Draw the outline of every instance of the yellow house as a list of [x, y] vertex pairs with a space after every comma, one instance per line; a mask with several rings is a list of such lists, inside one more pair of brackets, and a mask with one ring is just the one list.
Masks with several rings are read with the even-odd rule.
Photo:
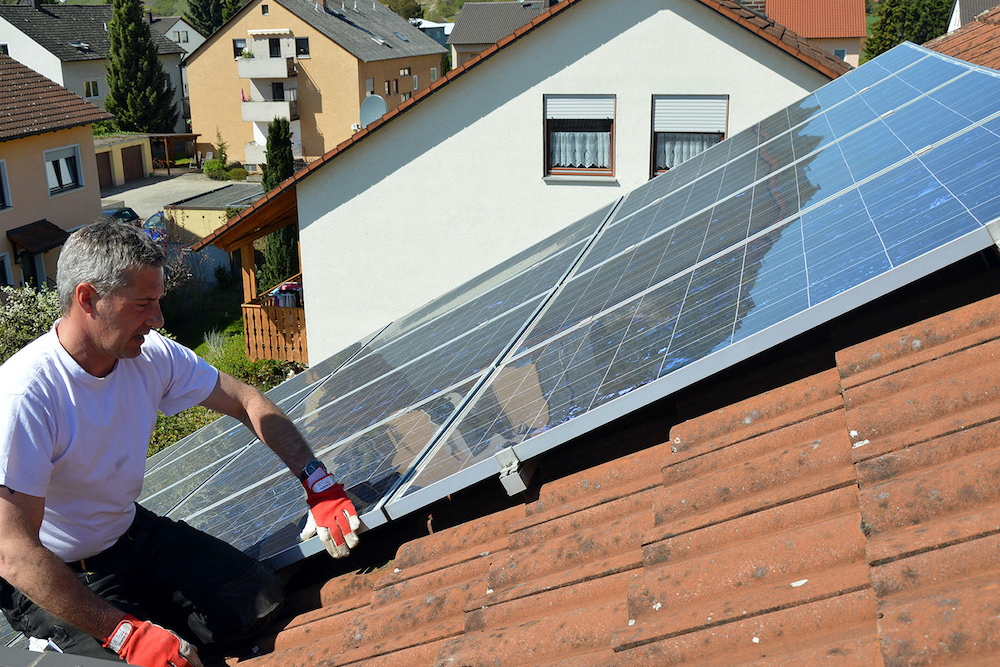
[[268, 124], [276, 117], [289, 118], [294, 156], [310, 162], [336, 147], [356, 131], [362, 102], [369, 96], [380, 95], [391, 110], [437, 79], [446, 49], [376, 0], [253, 0], [186, 59], [193, 130], [206, 141], [198, 145], [198, 151], [219, 153], [214, 143], [218, 131], [228, 146], [228, 159], [241, 161], [252, 171], [264, 161]]
[[0, 285], [54, 285], [58, 249], [66, 239], [70, 230], [101, 218], [100, 192], [91, 123], [111, 119], [110, 115], [6, 55], [0, 55], [0, 140]]

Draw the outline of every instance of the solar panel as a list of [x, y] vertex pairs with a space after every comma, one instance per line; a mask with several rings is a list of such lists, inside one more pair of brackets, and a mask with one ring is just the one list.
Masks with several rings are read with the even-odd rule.
[[[470, 396], [564, 277], [613, 209], [613, 204], [582, 219], [559, 234], [535, 246], [387, 328], [337, 372], [325, 379], [288, 413], [332, 474], [347, 488], [368, 528], [386, 521], [380, 503], [392, 491], [460, 405]], [[184, 520], [263, 559], [296, 547], [298, 530], [305, 513], [303, 489], [265, 444], [255, 441], [239, 449], [224, 445], [232, 453], [212, 475], [167, 515]]]
[[558, 445], [992, 244], [986, 225], [1000, 216], [1000, 76], [905, 44], [819, 90], [811, 96], [632, 192], [554, 297], [385, 508], [389, 517], [398, 517], [501, 470], [496, 455], [510, 448], [522, 460]]

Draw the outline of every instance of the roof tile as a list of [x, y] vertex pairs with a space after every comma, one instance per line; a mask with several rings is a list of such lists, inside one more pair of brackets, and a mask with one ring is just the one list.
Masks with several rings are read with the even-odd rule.
[[766, 0], [766, 12], [769, 17], [806, 38], [864, 38], [867, 33], [865, 5], [864, 0], [841, 0], [837, 2], [830, 2], [823, 0]]
[[[980, 65], [996, 69], [1000, 67], [1000, 7], [996, 7], [980, 15], [957, 30], [927, 42], [924, 46], [930, 49]], [[963, 21], [965, 20], [963, 6]], [[989, 0], [991, 4], [995, 0]]]

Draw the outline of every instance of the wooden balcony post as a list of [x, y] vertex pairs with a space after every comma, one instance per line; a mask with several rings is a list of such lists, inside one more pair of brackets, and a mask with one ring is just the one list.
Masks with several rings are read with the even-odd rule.
[[257, 298], [257, 288], [255, 274], [255, 255], [252, 242], [240, 247], [241, 256], [243, 292], [243, 300], [245, 304]]

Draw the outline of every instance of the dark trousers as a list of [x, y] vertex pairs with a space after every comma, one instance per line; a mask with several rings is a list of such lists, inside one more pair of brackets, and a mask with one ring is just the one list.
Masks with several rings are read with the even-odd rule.
[[[83, 584], [99, 596], [121, 610], [169, 629], [194, 644], [203, 655], [217, 655], [258, 633], [278, 615], [284, 602], [284, 593], [278, 581], [262, 564], [225, 543], [185, 524], [160, 517], [137, 505], [137, 514], [131, 527], [112, 547], [91, 558], [68, 564]], [[12, 628], [29, 636], [50, 639], [66, 653], [110, 659], [118, 658], [115, 653], [102, 647], [100, 641], [46, 612], [0, 578], [0, 605]]]

